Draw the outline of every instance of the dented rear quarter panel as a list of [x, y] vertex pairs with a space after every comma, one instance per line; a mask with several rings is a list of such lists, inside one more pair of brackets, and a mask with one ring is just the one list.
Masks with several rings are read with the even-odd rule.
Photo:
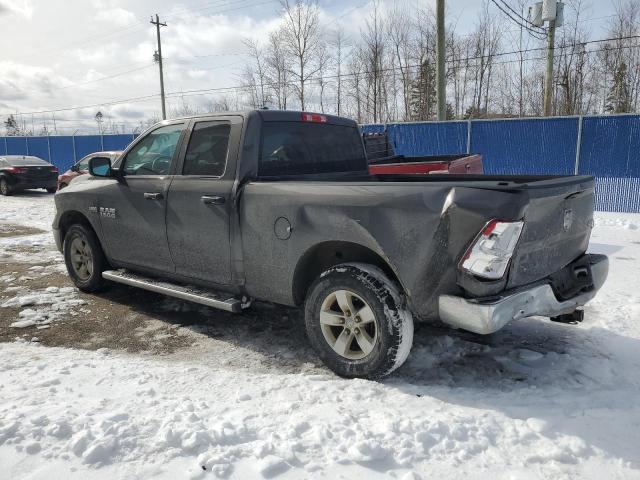
[[[308, 250], [320, 243], [330, 241], [352, 242], [367, 247], [383, 258], [395, 273], [407, 295], [410, 309], [419, 317], [431, 319], [437, 317], [437, 296], [442, 293], [460, 293], [456, 281], [457, 264], [480, 229], [492, 218], [515, 220], [522, 217], [527, 201], [526, 193], [459, 186], [456, 182], [438, 183], [305, 182], [297, 181], [278, 181], [274, 182], [253, 182], [246, 185], [242, 193], [240, 216], [247, 292], [252, 296], [286, 304], [294, 304], [293, 283], [296, 264]], [[277, 239], [273, 226], [279, 217], [286, 217], [292, 225], [291, 237], [286, 240]]]

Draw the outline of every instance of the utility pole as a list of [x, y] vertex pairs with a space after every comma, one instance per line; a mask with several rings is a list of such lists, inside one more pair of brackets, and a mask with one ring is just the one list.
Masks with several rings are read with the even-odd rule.
[[556, 19], [549, 20], [549, 23], [547, 33], [547, 49], [546, 68], [544, 90], [544, 116], [551, 116], [552, 114], [553, 77], [554, 50], [556, 23]]
[[164, 89], [163, 66], [163, 62], [161, 46], [161, 40], [160, 27], [168, 24], [160, 22], [158, 14], [155, 14], [155, 21], [152, 15], [150, 23], [156, 26], [157, 36], [157, 42], [158, 48], [156, 57], [159, 65], [160, 85], [161, 102], [162, 112], [162, 119], [166, 120], [165, 92]]
[[445, 0], [437, 0], [436, 13], [436, 25], [437, 33], [436, 44], [437, 56], [436, 60], [437, 64], [436, 77], [437, 101], [437, 120], [440, 121], [446, 120], [446, 95], [445, 72]]

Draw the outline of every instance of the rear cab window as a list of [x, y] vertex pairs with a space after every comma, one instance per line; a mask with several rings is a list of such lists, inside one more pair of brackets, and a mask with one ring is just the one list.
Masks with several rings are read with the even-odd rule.
[[355, 126], [335, 125], [327, 123], [318, 123], [294, 121], [263, 122], [261, 152], [259, 162], [259, 173], [261, 177], [357, 172], [367, 171], [367, 161], [359, 131]]
[[224, 173], [226, 165], [229, 140], [231, 126], [228, 122], [214, 121], [208, 122], [197, 122], [194, 126], [188, 145], [185, 157], [182, 175], [187, 175], [221, 177]]

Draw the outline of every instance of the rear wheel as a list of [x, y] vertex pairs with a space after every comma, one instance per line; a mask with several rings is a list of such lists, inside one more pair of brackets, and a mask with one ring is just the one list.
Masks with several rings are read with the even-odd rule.
[[106, 282], [102, 277], [102, 272], [107, 269], [108, 264], [98, 240], [92, 229], [82, 224], [74, 224], [67, 231], [64, 240], [64, 255], [66, 267], [70, 277], [75, 285], [81, 290], [87, 292], [93, 292], [103, 288]]
[[305, 307], [306, 329], [310, 342], [325, 364], [339, 375], [346, 377], [380, 378], [390, 373], [403, 364], [409, 353], [413, 339], [413, 318], [403, 305], [403, 298], [398, 289], [379, 269], [371, 265], [343, 264], [328, 270], [310, 288]]
[[12, 191], [10, 186], [6, 178], [0, 178], [0, 194], [5, 195], [3, 196], [8, 196], [12, 194]]

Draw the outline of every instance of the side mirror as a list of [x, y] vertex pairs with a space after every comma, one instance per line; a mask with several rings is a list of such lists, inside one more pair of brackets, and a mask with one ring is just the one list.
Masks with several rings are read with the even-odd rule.
[[104, 157], [94, 157], [89, 160], [89, 171], [90, 175], [98, 177], [111, 177], [111, 159]]

